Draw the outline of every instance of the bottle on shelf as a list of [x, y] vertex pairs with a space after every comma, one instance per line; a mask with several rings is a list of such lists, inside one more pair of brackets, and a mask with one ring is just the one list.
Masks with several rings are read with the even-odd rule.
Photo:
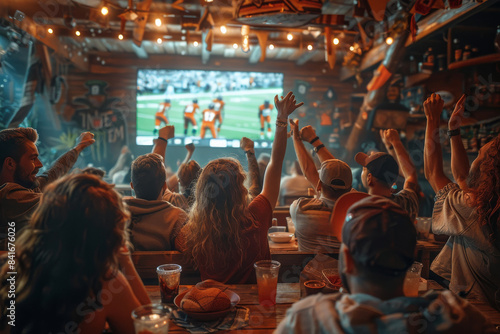
[[413, 55], [410, 55], [409, 60], [409, 70], [410, 74], [414, 74], [417, 73], [418, 69], [417, 61]]
[[455, 38], [453, 41], [454, 59], [456, 61], [460, 61], [462, 58], [462, 51], [463, 51], [458, 38]]
[[427, 51], [424, 54], [424, 62], [430, 64], [434, 65], [435, 56], [434, 58], [434, 56], [432, 47], [429, 47]]
[[471, 58], [472, 50], [470, 45], [466, 45], [464, 49], [463, 54], [462, 56], [463, 60], [467, 60]]
[[494, 44], [496, 52], [499, 53], [500, 53], [500, 25], [497, 26], [497, 31], [495, 40]]

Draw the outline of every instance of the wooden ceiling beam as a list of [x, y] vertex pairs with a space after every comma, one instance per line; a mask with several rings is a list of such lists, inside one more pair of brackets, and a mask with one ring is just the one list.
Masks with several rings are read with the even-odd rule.
[[134, 51], [138, 58], [145, 59], [149, 58], [148, 57], [148, 54], [143, 47], [139, 47], [134, 43], [132, 43], [132, 48], [133, 46]]
[[261, 49], [260, 45], [257, 45], [252, 48], [251, 53], [249, 57], [249, 62], [250, 64], [254, 64], [258, 62], [261, 56], [262, 49]]
[[71, 52], [69, 48], [65, 47], [60, 41], [60, 36], [56, 36], [53, 34], [48, 34], [45, 29], [42, 28], [38, 25], [29, 17], [25, 17], [23, 21], [21, 22], [14, 19], [11, 22], [17, 27], [23, 30], [36, 39], [40, 42], [52, 49], [58, 55], [69, 60], [78, 68], [87, 72], [88, 68], [88, 62], [83, 61], [86, 57], [86, 56], [82, 47], [80, 51], [82, 55], [75, 57], [70, 57]]

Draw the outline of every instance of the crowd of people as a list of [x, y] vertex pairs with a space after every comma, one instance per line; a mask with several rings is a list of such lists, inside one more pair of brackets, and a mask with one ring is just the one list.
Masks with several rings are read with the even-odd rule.
[[[346, 293], [308, 297], [293, 305], [277, 329], [277, 333], [380, 332], [491, 332], [495, 329], [467, 299], [484, 301], [500, 312], [500, 255], [499, 226], [500, 216], [500, 136], [483, 146], [470, 166], [460, 136], [464, 97], [457, 104], [448, 125], [452, 151], [453, 183], [444, 172], [439, 132], [443, 102], [439, 95], [433, 94], [423, 103], [427, 121], [424, 155], [425, 175], [437, 195], [431, 223], [433, 233], [451, 236], [430, 268], [448, 286], [449, 291], [427, 294], [422, 297], [405, 297], [403, 291], [404, 274], [414, 261], [416, 242], [415, 220], [419, 209], [419, 187], [416, 170], [396, 130], [388, 129], [380, 133], [388, 152], [358, 153], [354, 159], [362, 170], [361, 181], [367, 194], [350, 208], [345, 220], [333, 227], [332, 213], [336, 203], [344, 195], [354, 193], [352, 166], [332, 155], [311, 126], [300, 127], [289, 115], [304, 104], [291, 93], [273, 100], [278, 114], [271, 154], [256, 157], [253, 142], [245, 137], [239, 143], [248, 160], [248, 173], [235, 158], [217, 158], [202, 167], [192, 159], [194, 145], [187, 145], [187, 155], [175, 174], [169, 176], [165, 164], [168, 139], [174, 138], [174, 126], [157, 128], [158, 137], [152, 152], [133, 159], [129, 150], [124, 147], [110, 178], [97, 169], [90, 168], [69, 174], [81, 151], [94, 143], [93, 134], [86, 132], [79, 137], [75, 147], [60, 158], [43, 175], [37, 175], [42, 164], [38, 158], [37, 132], [30, 128], [0, 130], [0, 250], [15, 251], [15, 269], [4, 265], [0, 273], [0, 330], [7, 328], [9, 299], [9, 272], [17, 271], [16, 302], [17, 327], [10, 327], [10, 333], [62, 332], [70, 327], [83, 333], [101, 332], [107, 322], [115, 333], [134, 333], [130, 314], [132, 309], [151, 302], [129, 256], [132, 250], [177, 250], [183, 252], [200, 272], [202, 280], [213, 279], [223, 283], [255, 283], [253, 263], [271, 258], [267, 237], [276, 205], [288, 205], [300, 251], [323, 253], [339, 252], [339, 270]], [[287, 141], [290, 134], [298, 161], [291, 163], [291, 176], [281, 179]], [[113, 187], [112, 181], [129, 181], [135, 195], [122, 198]], [[7, 236], [14, 222], [16, 234], [15, 248], [10, 244]], [[393, 185], [400, 175], [405, 179], [403, 189], [395, 193]], [[271, 120], [262, 115], [269, 128]], [[304, 142], [313, 147], [312, 155]]]

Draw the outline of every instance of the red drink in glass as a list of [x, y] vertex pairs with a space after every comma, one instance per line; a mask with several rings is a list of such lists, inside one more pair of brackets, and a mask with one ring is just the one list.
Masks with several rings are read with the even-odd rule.
[[173, 302], [179, 291], [180, 278], [180, 274], [182, 270], [182, 266], [175, 264], [166, 264], [157, 267], [157, 271], [158, 275], [160, 290], [162, 303], [166, 303], [169, 304]]
[[258, 287], [258, 291], [259, 303], [264, 306], [271, 306], [276, 304], [277, 286], [278, 276], [280, 264], [278, 261], [266, 260], [255, 262], [254, 266], [256, 273], [257, 283]]

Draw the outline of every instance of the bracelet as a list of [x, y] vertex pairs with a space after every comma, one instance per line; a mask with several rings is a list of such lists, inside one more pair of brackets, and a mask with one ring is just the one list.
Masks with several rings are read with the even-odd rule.
[[309, 143], [312, 144], [320, 138], [317, 136], [316, 137], [312, 139]]
[[168, 142], [168, 140], [164, 138], [160, 137], [158, 137], [158, 139], [166, 142], [167, 144]]
[[453, 130], [448, 130], [447, 133], [450, 138], [457, 135], [460, 135], [460, 128]]
[[320, 149], [326, 147], [324, 146], [326, 145], [322, 144], [320, 146], [319, 144], [316, 148], [315, 146], [314, 150], [317, 154]]
[[276, 122], [276, 126], [279, 127], [287, 128], [287, 124], [288, 126], [287, 122], [285, 122], [277, 120]]
[[256, 154], [250, 150], [246, 150], [245, 153], [248, 154], [254, 154], [252, 155]]

